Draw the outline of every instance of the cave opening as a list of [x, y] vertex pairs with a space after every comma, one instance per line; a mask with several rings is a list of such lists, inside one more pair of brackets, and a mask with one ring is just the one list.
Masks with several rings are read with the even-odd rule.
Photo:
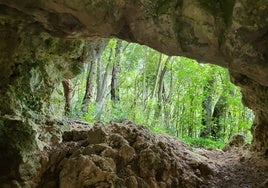
[[117, 39], [100, 39], [101, 42], [97, 43], [88, 53], [91, 58], [86, 61], [81, 74], [72, 79], [64, 80], [60, 86], [55, 90], [50, 102], [51, 115], [74, 119], [92, 124], [99, 121], [107, 123], [111, 121], [118, 122], [129, 121], [149, 127], [152, 131], [166, 133], [172, 136], [179, 138], [196, 147], [215, 148], [223, 148], [231, 137], [236, 134], [242, 134], [249, 144], [252, 140], [250, 128], [253, 123], [254, 117], [254, 113], [242, 104], [242, 97], [240, 89], [231, 83], [230, 77], [227, 69], [215, 65], [207, 64], [183, 57], [175, 56], [167, 56], [148, 47], [137, 44], [127, 42]]
[[[206, 2], [199, 0], [183, 1], [114, 1], [24, 1], [0, 0], [0, 150], [0, 167], [6, 171], [0, 173], [0, 187], [163, 187], [267, 187], [268, 183], [267, 179], [268, 123], [268, 84], [267, 51], [268, 41], [267, 28], [268, 22], [267, 18], [268, 6], [267, 1], [259, 0], [255, 2], [236, 0]], [[152, 134], [145, 126], [137, 126], [119, 116], [123, 110], [118, 101], [123, 101], [124, 96], [132, 96], [132, 100], [125, 100], [124, 104], [132, 104], [126, 114], [134, 114], [136, 119], [152, 121], [150, 126], [165, 125], [169, 128], [178, 125], [176, 131], [164, 128], [164, 132], [175, 132], [176, 136], [183, 134], [215, 138], [219, 136], [212, 131], [215, 127], [209, 126], [210, 118], [202, 119], [200, 115], [203, 108], [193, 105], [196, 100], [205, 107], [214, 96], [213, 92], [200, 95], [201, 91], [210, 89], [212, 85], [220, 80], [208, 79], [207, 85], [202, 88], [192, 87], [197, 83], [205, 80], [206, 76], [200, 77], [191, 82], [191, 91], [189, 95], [184, 95], [185, 88], [177, 88], [180, 95], [173, 99], [171, 93], [175, 93], [175, 86], [183, 87], [174, 83], [180, 74], [172, 62], [176, 60], [173, 56], [179, 55], [195, 59], [199, 62], [207, 62], [228, 68], [233, 83], [241, 88], [243, 104], [254, 111], [255, 117], [251, 130], [253, 135], [252, 146], [246, 145], [236, 151], [207, 150], [191, 148], [178, 140], [165, 134]], [[103, 87], [107, 87], [107, 82], [102, 82], [96, 87], [99, 91], [98, 101], [100, 105], [79, 106], [86, 115], [88, 109], [106, 112], [107, 108], [101, 109], [104, 96], [111, 92], [110, 105], [116, 110], [105, 113], [113, 119], [122, 123], [112, 122], [105, 124], [99, 122], [92, 127], [84, 122], [77, 123], [69, 119], [55, 119], [54, 114], [59, 113], [51, 99], [56, 87], [62, 82], [67, 102], [72, 96], [67, 92], [73, 90], [69, 81], [83, 70], [83, 64], [97, 54], [86, 54], [97, 45], [94, 38], [109, 38], [113, 37], [146, 45], [170, 56], [156, 54], [156, 66], [151, 66], [145, 58], [148, 49], [143, 51], [144, 56], [137, 67], [141, 74], [131, 71], [131, 63], [127, 67], [129, 71], [118, 89], [119, 79], [111, 80], [111, 91], [104, 92]], [[193, 103], [188, 107], [191, 112], [184, 121], [180, 122], [182, 116], [168, 116], [177, 109], [173, 106], [185, 107], [181, 100]], [[109, 79], [109, 74], [105, 74], [106, 70], [112, 71], [112, 77], [120, 71], [117, 60], [102, 69], [99, 63], [97, 69], [105, 71], [98, 75], [99, 80]], [[88, 120], [107, 117], [100, 113], [87, 113]], [[67, 103], [65, 107], [65, 113], [70, 115], [71, 105]], [[134, 76], [134, 92], [126, 83], [132, 81]], [[199, 70], [194, 73], [184, 72], [190, 76], [199, 75]], [[85, 101], [90, 101], [91, 94], [89, 89]], [[235, 140], [230, 140], [229, 146], [237, 146]], [[200, 122], [194, 122], [193, 115], [198, 115]], [[238, 128], [244, 122], [236, 122], [234, 128]], [[213, 118], [213, 123], [217, 125], [219, 120]], [[205, 126], [201, 129], [195, 129], [200, 124]], [[214, 101], [224, 101], [217, 92], [219, 99]], [[163, 131], [163, 127], [157, 127], [157, 131]], [[119, 47], [109, 51], [120, 51]], [[153, 59], [154, 54], [146, 58]], [[243, 112], [237, 109], [231, 112]], [[207, 66], [201, 66], [204, 71]], [[220, 113], [215, 110], [215, 116]], [[229, 116], [239, 115], [234, 113]], [[149, 72], [158, 73], [154, 75]]]

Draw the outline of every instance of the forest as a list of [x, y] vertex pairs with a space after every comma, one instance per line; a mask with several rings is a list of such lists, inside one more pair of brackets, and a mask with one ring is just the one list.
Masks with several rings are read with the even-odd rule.
[[242, 104], [242, 100], [240, 89], [231, 83], [230, 77], [227, 69], [184, 57], [174, 56], [168, 56], [145, 46], [116, 39], [107, 40], [103, 38], [101, 43], [96, 43], [91, 54], [84, 55], [88, 60], [83, 69], [81, 74], [72, 80], [68, 79], [63, 80], [61, 85], [54, 91], [53, 98], [50, 109], [55, 115], [73, 118], [91, 123], [98, 122], [114, 122], [131, 121], [137, 124], [148, 126], [154, 132], [166, 133], [182, 140], [195, 147], [216, 148], [222, 148], [231, 136], [235, 134], [243, 134], [250, 142], [252, 138], [250, 130], [254, 117], [253, 112]]

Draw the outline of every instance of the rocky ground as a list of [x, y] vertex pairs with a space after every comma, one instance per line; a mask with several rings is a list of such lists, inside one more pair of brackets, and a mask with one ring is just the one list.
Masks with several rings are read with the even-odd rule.
[[65, 188], [96, 187], [143, 187], [141, 188], [174, 187], [188, 188], [197, 187], [226, 187], [230, 188], [241, 187], [245, 188], [254, 187], [268, 187], [268, 159], [263, 156], [252, 155], [249, 151], [241, 148], [232, 148], [225, 152], [221, 150], [215, 150], [193, 149], [177, 139], [164, 134], [155, 134], [150, 132], [146, 127], [135, 125], [131, 122], [126, 121], [122, 123], [112, 123], [105, 125], [99, 122], [93, 126], [79, 123], [72, 123], [72, 129], [64, 133], [63, 138], [63, 142], [50, 148], [44, 153], [42, 153], [42, 168], [40, 172], [36, 177], [33, 184], [34, 187], [50, 188], [57, 187]]
[[249, 151], [238, 148], [225, 152], [221, 151], [209, 151], [201, 149], [196, 149], [197, 153], [198, 153], [208, 158], [208, 162], [214, 164], [217, 168], [217, 173], [213, 179], [209, 181], [210, 187], [231, 188], [264, 188], [268, 187], [268, 158], [261, 156], [257, 156]]

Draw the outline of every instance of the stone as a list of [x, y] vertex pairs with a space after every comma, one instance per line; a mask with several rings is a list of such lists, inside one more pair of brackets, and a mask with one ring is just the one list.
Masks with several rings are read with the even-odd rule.
[[111, 187], [113, 182], [116, 178], [114, 165], [112, 160], [107, 159], [98, 157], [100, 156], [92, 155], [94, 156], [80, 156], [68, 159], [63, 165], [63, 168], [60, 173], [59, 186], [60, 187], [64, 188], [87, 187], [91, 186], [92, 187]]
[[[51, 159], [53, 168], [45, 168], [44, 175], [48, 170], [50, 174], [54, 174], [54, 179], [59, 179], [59, 187], [69, 187], [76, 188], [85, 186], [88, 187], [168, 187], [194, 187], [205, 182], [207, 177], [215, 175], [214, 168], [216, 168], [214, 165], [206, 163], [207, 158], [191, 151], [191, 148], [178, 140], [167, 135], [153, 134], [147, 129], [131, 124], [126, 125], [116, 123], [116, 129], [113, 123], [106, 125], [102, 123], [102, 130], [106, 138], [102, 143], [92, 143], [85, 147], [78, 147], [80, 140], [72, 140], [67, 142], [74, 144], [65, 146], [66, 142], [59, 144], [64, 148], [60, 149], [71, 151], [71, 155], [62, 155], [51, 150], [51, 155], [55, 159]], [[149, 143], [146, 148], [141, 149], [133, 147], [127, 140], [132, 137], [133, 132], [138, 132], [140, 137], [144, 138], [139, 141]], [[110, 140], [119, 138], [126, 141], [119, 143], [126, 143], [119, 147]], [[87, 130], [89, 135], [98, 134], [99, 130], [98, 124], [95, 128]], [[46, 182], [50, 182], [50, 177], [43, 176], [44, 180], [37, 185], [40, 187], [44, 186]], [[166, 150], [163, 150], [159, 145], [159, 143], [166, 145]], [[148, 141], [146, 138], [148, 137], [152, 138]]]
[[89, 131], [87, 134], [87, 139], [90, 145], [91, 144], [96, 144], [103, 143], [105, 141], [107, 133], [106, 135], [106, 133], [102, 125], [96, 125], [92, 128], [93, 130], [94, 131]]
[[[266, 153], [268, 149], [268, 58], [268, 38], [267, 31], [268, 21], [267, 17], [268, 5], [266, 0], [247, 1], [239, 0], [214, 1], [190, 0], [154, 1], [150, 0], [130, 1], [119, 0], [111, 1], [106, 0], [86, 1], [77, 0], [71, 1], [54, 1], [50, 0], [30, 1], [0, 0], [0, 117], [0, 150], [6, 152], [0, 156], [0, 167], [5, 170], [0, 174], [0, 178], [10, 177], [19, 181], [25, 178], [18, 171], [20, 165], [31, 168], [32, 164], [38, 169], [38, 156], [34, 156], [52, 143], [58, 143], [62, 140], [59, 136], [62, 127], [47, 134], [41, 130], [47, 115], [53, 115], [53, 109], [49, 102], [56, 88], [63, 78], [72, 78], [81, 72], [83, 63], [89, 58], [85, 51], [91, 47], [95, 38], [100, 37], [106, 38], [117, 37], [128, 41], [147, 45], [169, 55], [179, 55], [193, 58], [200, 62], [211, 63], [228, 68], [233, 82], [240, 87], [243, 97], [243, 103], [255, 111], [256, 117], [252, 130], [253, 136], [253, 150]], [[141, 138], [141, 129], [125, 129], [131, 132], [135, 130], [126, 142], [130, 145], [137, 143], [131, 147], [142, 151], [150, 146], [142, 140], [153, 141], [150, 134]], [[87, 138], [92, 144], [106, 142], [106, 135], [101, 135], [102, 130], [100, 130], [101, 139], [89, 134]], [[34, 158], [33, 164], [29, 158]], [[27, 178], [32, 177], [28, 173]]]
[[246, 140], [244, 135], [238, 134], [234, 135], [233, 135], [225, 146], [224, 145], [223, 151], [227, 151], [232, 149], [235, 148], [239, 148], [245, 145], [246, 144]]

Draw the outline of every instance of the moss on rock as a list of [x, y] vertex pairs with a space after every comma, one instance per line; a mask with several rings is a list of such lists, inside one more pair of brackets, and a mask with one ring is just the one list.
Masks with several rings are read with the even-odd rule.
[[[0, 58], [0, 72], [1, 78], [0, 86], [1, 102], [0, 111], [0, 166], [2, 170], [0, 174], [0, 178], [7, 177], [11, 183], [13, 179], [20, 180], [20, 184], [33, 176], [40, 165], [39, 160], [36, 153], [44, 148], [56, 136], [60, 137], [60, 127], [57, 127], [57, 123], [54, 123], [54, 129], [49, 130], [45, 128], [46, 133], [42, 133], [42, 124], [49, 124], [45, 121], [48, 116], [53, 116], [49, 109], [49, 101], [54, 90], [64, 77], [71, 78], [80, 72], [84, 61], [83, 54], [85, 43], [83, 40], [67, 40], [55, 38], [44, 32], [38, 24], [30, 23], [32, 24], [10, 25], [7, 27], [0, 29]], [[51, 132], [55, 132], [54, 137]]]

